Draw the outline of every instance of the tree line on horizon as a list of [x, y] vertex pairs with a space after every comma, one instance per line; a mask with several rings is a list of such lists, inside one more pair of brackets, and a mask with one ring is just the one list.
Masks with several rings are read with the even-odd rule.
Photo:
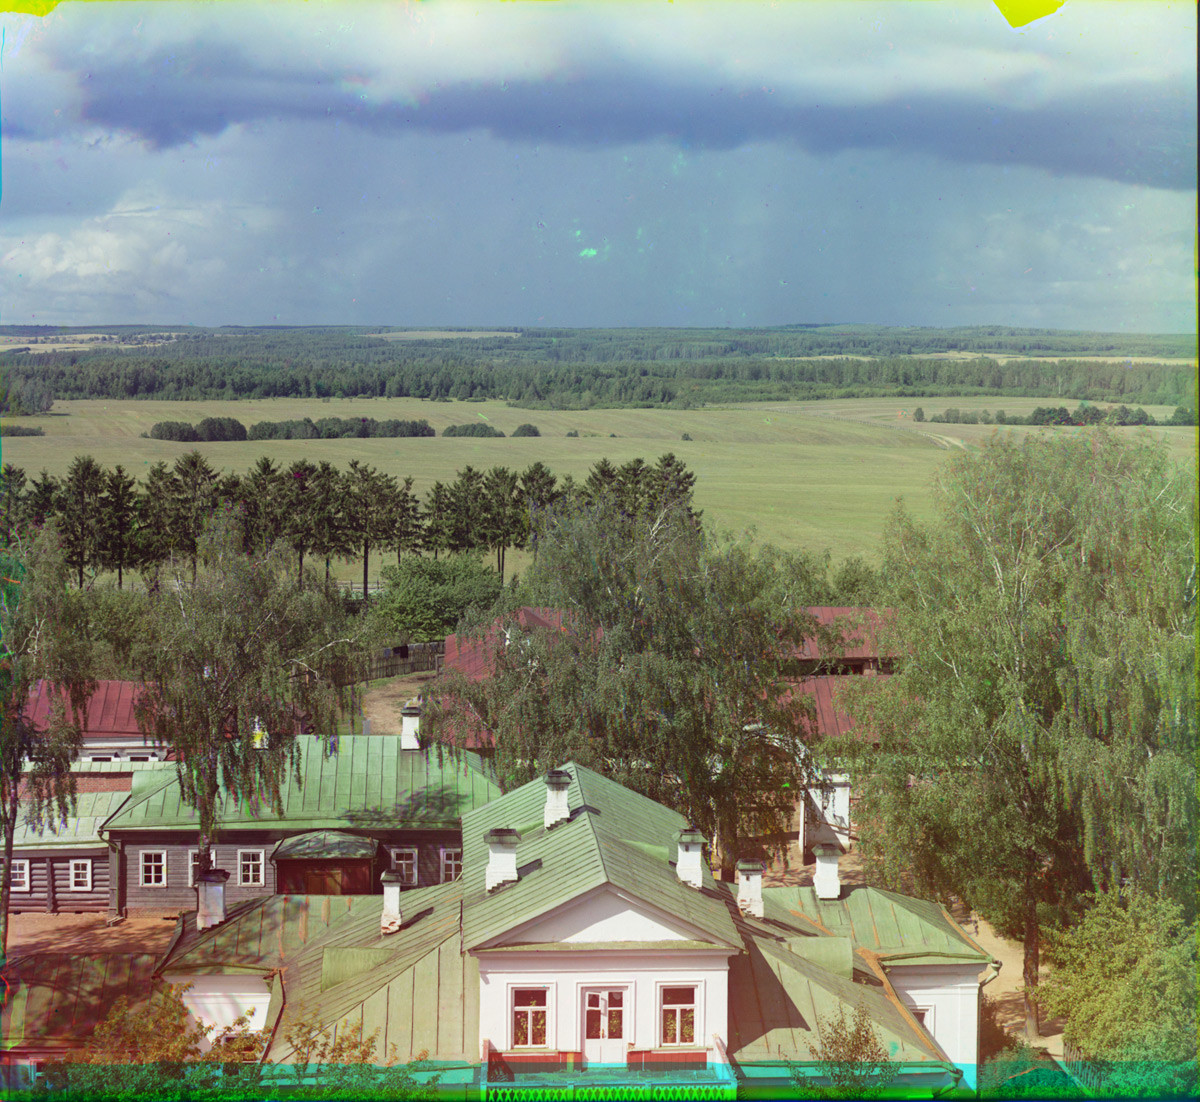
[[[527, 330], [500, 337], [388, 341], [368, 330], [319, 328], [187, 331], [163, 343], [120, 349], [106, 343], [80, 351], [8, 351], [0, 354], [5, 380], [0, 409], [12, 415], [45, 411], [47, 399], [148, 398], [176, 400], [266, 398], [412, 397], [433, 400], [501, 400], [526, 408], [693, 406], [714, 401], [985, 394], [1042, 396], [1080, 400], [1173, 405], [1195, 403], [1196, 385], [1194, 363], [1135, 363], [1133, 357], [1191, 358], [1195, 347], [1186, 335], [1114, 335], [992, 328], [947, 330], [901, 329], [867, 326], [830, 326], [761, 330]], [[1067, 358], [1073, 355], [1124, 358], [1125, 362], [1089, 362]], [[948, 352], [972, 358], [933, 358]], [[996, 355], [1030, 357], [1001, 362]]]
[[[993, 413], [986, 409], [975, 411], [949, 407], [942, 413], [929, 416], [928, 423], [971, 424], [1021, 426], [1088, 426], [1103, 425], [1120, 427], [1135, 426], [1188, 426], [1197, 424], [1196, 409], [1178, 406], [1169, 418], [1157, 420], [1140, 407], [1132, 409], [1124, 404], [1106, 408], [1082, 402], [1073, 412], [1064, 407], [1037, 407], [1027, 415], [1010, 414], [1000, 408]], [[916, 423], [925, 422], [926, 418], [923, 408], [917, 406], [913, 418]]]
[[395, 555], [488, 552], [503, 579], [507, 549], [527, 547], [536, 536], [538, 517], [568, 503], [609, 496], [632, 515], [677, 503], [698, 520], [692, 504], [695, 475], [670, 452], [651, 465], [639, 457], [619, 466], [601, 458], [581, 483], [568, 474], [560, 479], [538, 460], [520, 473], [499, 465], [485, 471], [467, 465], [452, 482], [436, 481], [422, 500], [413, 490], [413, 477], [395, 478], [355, 459], [342, 471], [327, 461], [298, 460], [285, 468], [264, 455], [245, 474], [221, 473], [195, 450], [179, 457], [173, 466], [157, 462], [139, 484], [120, 464], [107, 471], [90, 456], [76, 456], [62, 480], [43, 471], [33, 479], [10, 463], [0, 468], [1, 539], [8, 547], [20, 532], [59, 519], [67, 562], [79, 587], [102, 572], [116, 573], [119, 589], [130, 569], [153, 575], [170, 557], [182, 555], [194, 562], [205, 522], [223, 506], [233, 512], [245, 552], [264, 552], [279, 542], [293, 548], [300, 578], [306, 555], [324, 560], [327, 582], [333, 560], [363, 559], [363, 594], [367, 593], [371, 552], [392, 551]]

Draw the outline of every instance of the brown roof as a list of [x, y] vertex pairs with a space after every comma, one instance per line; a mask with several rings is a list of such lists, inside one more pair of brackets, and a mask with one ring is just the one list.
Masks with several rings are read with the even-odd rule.
[[[140, 735], [135, 709], [142, 687], [139, 682], [111, 680], [98, 681], [96, 689], [89, 700], [86, 711], [86, 734], [93, 737], [99, 735]], [[35, 726], [42, 727], [48, 722], [54, 693], [46, 682], [40, 680], [35, 689], [31, 690], [27, 716]], [[60, 700], [67, 701], [65, 694], [60, 694]]]
[[[838, 691], [847, 684], [855, 682], [864, 675], [851, 674], [847, 675], [818, 675], [805, 678], [793, 683], [791, 691], [808, 696], [815, 708], [817, 733], [823, 738], [862, 737], [861, 731], [856, 733], [855, 723], [848, 713], [841, 708], [838, 699]], [[890, 675], [881, 672], [872, 676], [885, 677]]]
[[[837, 657], [848, 661], [876, 659], [888, 656], [882, 654], [878, 636], [884, 624], [884, 615], [871, 608], [848, 606], [809, 606], [804, 610], [815, 619], [820, 628], [838, 628], [845, 634], [846, 647]], [[796, 654], [799, 659], [818, 660], [823, 657], [818, 638], [808, 637], [802, 643]]]

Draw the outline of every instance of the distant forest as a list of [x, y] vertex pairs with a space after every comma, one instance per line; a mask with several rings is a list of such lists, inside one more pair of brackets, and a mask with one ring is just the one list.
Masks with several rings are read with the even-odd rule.
[[[407, 339], [402, 330], [354, 328], [220, 328], [91, 327], [85, 332], [104, 336], [79, 351], [40, 350], [39, 344], [71, 337], [71, 329], [1, 326], [0, 333], [29, 343], [0, 354], [0, 412], [15, 414], [44, 411], [48, 400], [93, 398], [218, 399], [282, 397], [414, 397], [433, 400], [501, 400], [525, 408], [693, 407], [716, 402], [885, 396], [916, 397], [944, 395], [1047, 396], [1092, 401], [1195, 406], [1196, 376], [1192, 363], [1133, 363], [1132, 358], [1194, 358], [1197, 344], [1190, 335], [1126, 335], [992, 327], [940, 329], [828, 325], [746, 330], [713, 329], [515, 330], [508, 336]], [[1088, 363], [1070, 358], [1102, 355], [1125, 363]], [[960, 353], [967, 358], [935, 359], [933, 353]], [[1002, 364], [994, 356], [1022, 357]]]

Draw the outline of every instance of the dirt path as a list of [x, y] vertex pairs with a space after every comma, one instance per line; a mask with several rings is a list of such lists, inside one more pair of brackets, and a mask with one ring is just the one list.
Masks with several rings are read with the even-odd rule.
[[367, 689], [362, 700], [362, 715], [370, 722], [371, 734], [399, 734], [401, 727], [400, 709], [412, 698], [421, 694], [426, 684], [436, 675], [431, 671], [406, 675], [379, 682]]

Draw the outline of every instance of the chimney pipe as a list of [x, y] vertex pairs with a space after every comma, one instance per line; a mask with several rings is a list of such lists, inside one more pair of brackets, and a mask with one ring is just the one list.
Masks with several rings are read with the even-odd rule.
[[547, 830], [568, 819], [571, 814], [568, 800], [568, 789], [572, 778], [568, 772], [561, 770], [551, 770], [546, 776], [546, 800], [544, 812], [544, 825]]
[[400, 900], [402, 878], [399, 873], [389, 871], [382, 874], [381, 879], [383, 894], [381, 921], [381, 936], [396, 933], [402, 926], [402, 914]]
[[835, 843], [816, 843], [813, 848], [816, 859], [816, 866], [813, 882], [815, 893], [818, 899], [827, 900], [835, 900], [840, 897], [841, 891], [839, 868], [839, 860], [841, 853], [841, 847]]
[[503, 828], [495, 828], [486, 832], [484, 837], [488, 844], [488, 862], [485, 878], [485, 887], [488, 892], [518, 879], [516, 859], [517, 845], [521, 839], [520, 833], [513, 829]]
[[764, 917], [764, 906], [762, 890], [763, 865], [757, 861], [740, 861], [737, 866], [739, 878], [737, 904], [742, 913], [759, 918]]
[[421, 708], [416, 700], [411, 700], [401, 710], [401, 725], [400, 746], [401, 750], [420, 750], [419, 729], [421, 713]]
[[231, 874], [226, 870], [211, 868], [198, 874], [196, 880], [198, 902], [196, 922], [197, 931], [201, 931], [220, 924], [226, 920], [226, 908], [224, 896], [224, 887]]
[[703, 833], [693, 827], [688, 827], [678, 833], [678, 850], [676, 866], [676, 873], [681, 881], [696, 889], [700, 889], [703, 883], [702, 870], [702, 853], [705, 837]]

